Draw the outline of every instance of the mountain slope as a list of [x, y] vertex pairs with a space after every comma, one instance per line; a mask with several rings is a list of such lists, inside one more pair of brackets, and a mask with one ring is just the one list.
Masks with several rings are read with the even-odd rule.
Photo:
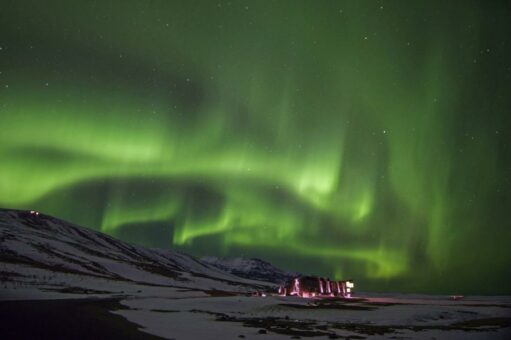
[[248, 278], [278, 284], [285, 284], [287, 281], [301, 275], [293, 272], [286, 272], [275, 267], [270, 263], [260, 259], [254, 258], [247, 259], [243, 258], [221, 258], [208, 256], [210, 257], [202, 257], [201, 261], [209, 264], [222, 270], [243, 278]]
[[212, 290], [231, 291], [250, 291], [268, 288], [268, 284], [256, 281], [243, 279], [201, 262], [191, 256], [171, 250], [150, 249], [125, 243], [107, 235], [78, 226], [46, 215], [22, 211], [0, 209], [0, 280], [5, 286], [15, 284], [24, 287], [35, 287], [49, 289], [72, 289], [99, 291], [114, 287], [114, 291], [124, 290], [119, 287], [132, 286], [173, 287], [208, 291]]

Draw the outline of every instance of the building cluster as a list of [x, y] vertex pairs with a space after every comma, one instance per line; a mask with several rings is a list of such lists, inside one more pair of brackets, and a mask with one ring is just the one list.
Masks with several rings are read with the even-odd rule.
[[313, 276], [301, 276], [303, 277], [298, 277], [291, 280], [284, 286], [279, 287], [279, 295], [286, 296], [297, 296], [306, 298], [313, 297], [341, 297], [350, 298], [353, 292], [354, 284], [352, 280], [336, 281], [332, 281], [329, 279]]

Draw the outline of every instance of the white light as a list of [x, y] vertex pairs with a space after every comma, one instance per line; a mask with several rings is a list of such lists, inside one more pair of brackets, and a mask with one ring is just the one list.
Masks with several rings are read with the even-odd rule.
[[348, 282], [350, 281], [346, 282], [346, 287], [350, 288], [354, 288], [354, 283], [352, 282]]

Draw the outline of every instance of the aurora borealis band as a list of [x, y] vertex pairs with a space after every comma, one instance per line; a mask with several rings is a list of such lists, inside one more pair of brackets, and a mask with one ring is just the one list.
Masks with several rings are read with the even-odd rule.
[[511, 293], [510, 153], [511, 73], [511, 6], [506, 1], [420, 2], [398, 1], [2, 1], [0, 16], [0, 207], [34, 209], [97, 229], [124, 240], [148, 246], [174, 248], [196, 255], [261, 257], [290, 270], [356, 280], [365, 290], [496, 294]]

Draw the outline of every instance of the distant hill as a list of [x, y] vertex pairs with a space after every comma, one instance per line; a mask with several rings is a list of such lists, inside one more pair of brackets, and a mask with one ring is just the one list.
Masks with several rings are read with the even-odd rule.
[[201, 261], [209, 264], [239, 277], [246, 278], [278, 284], [285, 284], [288, 280], [301, 275], [298, 273], [284, 271], [275, 267], [270, 263], [260, 259], [254, 258], [247, 259], [245, 258], [220, 258], [207, 256], [209, 257], [202, 257]]

